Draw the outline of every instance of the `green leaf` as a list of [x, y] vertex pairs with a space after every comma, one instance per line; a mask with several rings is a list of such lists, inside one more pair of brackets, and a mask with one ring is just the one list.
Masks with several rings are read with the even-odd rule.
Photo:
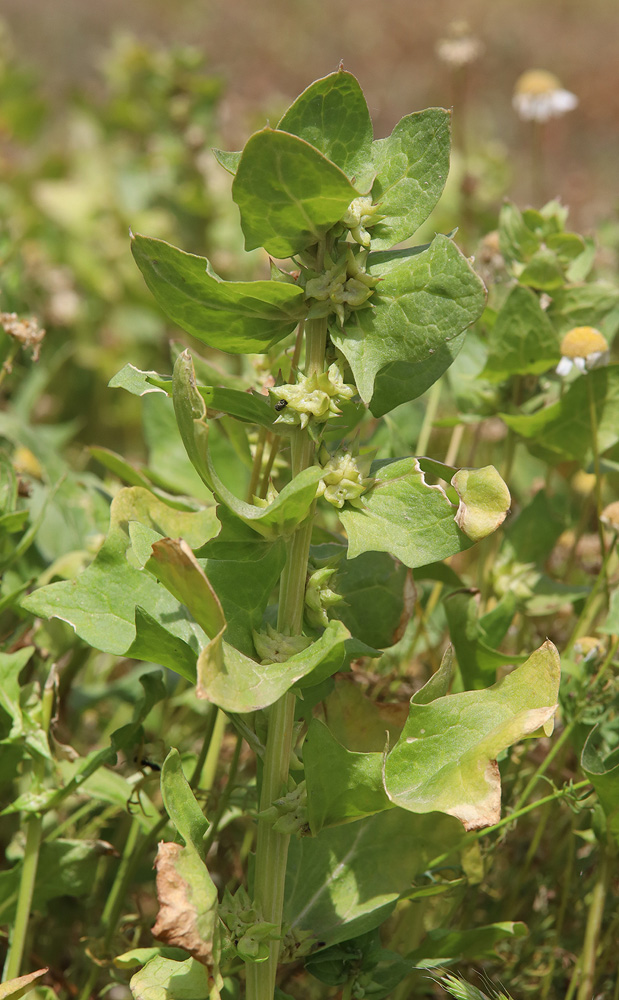
[[581, 765], [585, 774], [594, 787], [607, 819], [609, 833], [619, 844], [619, 754], [616, 741], [618, 725], [615, 719], [612, 746], [606, 741], [607, 727], [600, 723], [591, 730], [584, 745], [581, 757]]
[[[162, 384], [169, 379], [154, 371], [143, 371], [128, 363], [110, 379], [107, 385], [111, 388], [122, 388], [134, 395], [141, 396], [150, 393], [161, 393], [166, 394], [166, 390]], [[136, 237], [136, 239], [143, 240], [144, 238]], [[154, 378], [154, 382], [149, 380]]]
[[211, 996], [211, 987], [207, 967], [193, 959], [181, 962], [158, 956], [150, 961], [130, 979], [130, 987], [134, 1000], [208, 1000]]
[[430, 930], [420, 946], [405, 957], [419, 968], [431, 968], [437, 965], [444, 965], [448, 962], [462, 962], [468, 960], [478, 961], [483, 958], [496, 957], [495, 945], [506, 939], [527, 937], [528, 931], [526, 925], [521, 922], [507, 921], [464, 930], [442, 929]]
[[277, 129], [290, 133], [306, 141], [342, 170], [361, 192], [367, 190], [373, 177], [371, 158], [373, 132], [371, 120], [363, 92], [356, 78], [351, 74], [342, 70], [338, 71], [314, 82], [294, 101], [277, 125]]
[[478, 592], [469, 590], [460, 590], [447, 596], [444, 606], [449, 626], [450, 637], [454, 647], [462, 682], [465, 689], [470, 690], [484, 688], [494, 682], [499, 669], [508, 665], [525, 662], [526, 657], [504, 654], [491, 647], [479, 618], [478, 609]]
[[478, 541], [495, 531], [503, 522], [511, 506], [511, 498], [508, 488], [493, 465], [480, 469], [461, 469], [451, 478], [451, 484], [457, 491], [460, 501], [456, 517], [456, 523], [472, 541]]
[[[94, 647], [111, 653], [149, 659], [160, 649], [156, 662], [175, 670], [190, 680], [195, 679], [195, 661], [199, 647], [204, 643], [204, 634], [167, 590], [159, 585], [151, 574], [136, 567], [128, 524], [134, 520], [151, 528], [162, 537], [170, 536], [184, 538], [189, 546], [198, 547], [218, 532], [219, 525], [213, 508], [193, 513], [174, 510], [145, 490], [136, 487], [121, 490], [112, 503], [109, 533], [94, 562], [75, 580], [50, 584], [27, 597], [21, 604], [30, 612], [44, 618], [59, 618], [69, 623], [80, 637]], [[155, 632], [150, 634], [150, 624], [155, 621]], [[167, 644], [161, 641], [167, 635]]]
[[303, 758], [307, 790], [308, 818], [312, 834], [316, 837], [323, 828], [354, 821], [392, 807], [383, 787], [382, 779], [383, 753], [361, 753], [349, 751], [336, 740], [326, 725], [314, 718], [310, 723], [303, 747]]
[[172, 747], [165, 760], [161, 772], [161, 790], [165, 809], [176, 830], [184, 840], [186, 846], [191, 846], [200, 857], [204, 858], [204, 837], [208, 828], [208, 823], [199, 806], [183, 772], [180, 754]]
[[0, 987], [0, 1000], [17, 1000], [32, 991], [36, 981], [49, 972], [49, 968], [45, 967], [17, 978], [5, 981]]
[[374, 484], [357, 502], [358, 507], [345, 506], [339, 515], [348, 536], [348, 558], [353, 559], [365, 551], [387, 551], [406, 566], [414, 568], [443, 559], [470, 546], [472, 541], [457, 527], [454, 518], [456, 510], [440, 487], [427, 485], [417, 459], [407, 458], [384, 465], [376, 472]]
[[415, 816], [395, 808], [361, 820], [356, 823], [323, 830], [319, 838], [291, 839], [285, 887], [284, 920], [291, 928], [312, 931], [321, 947], [343, 941], [379, 926], [393, 910], [398, 899], [407, 894], [414, 879], [423, 873], [434, 858], [441, 853], [455, 849], [462, 836], [462, 827], [452, 817], [437, 815]]
[[[349, 205], [359, 194], [343, 171], [306, 141], [288, 133], [267, 128], [254, 134], [245, 146], [232, 187], [233, 198], [239, 207], [246, 251], [263, 246], [273, 257], [286, 258], [315, 244], [341, 219]], [[286, 283], [272, 282], [276, 288], [294, 290]]]
[[286, 561], [286, 546], [283, 539], [268, 541], [221, 505], [218, 509], [218, 517], [222, 525], [220, 533], [199, 551], [199, 560], [221, 603], [226, 621], [225, 640], [236, 648], [250, 656], [255, 653], [251, 631], [261, 629], [263, 616]]
[[532, 414], [499, 414], [505, 423], [529, 442], [528, 447], [533, 453], [540, 452], [552, 463], [568, 459], [578, 460], [583, 466], [592, 459], [593, 445], [589, 391], [592, 392], [596, 416], [598, 448], [601, 455], [619, 441], [619, 365], [615, 364], [587, 372], [573, 381], [558, 401]]
[[[405, 362], [416, 367], [416, 381], [420, 385], [425, 383], [421, 361], [434, 370], [433, 356], [443, 344], [455, 338], [481, 314], [485, 299], [484, 286], [468, 262], [449, 238], [437, 235], [427, 250], [394, 267], [384, 275], [372, 298], [370, 306], [356, 311], [347, 322], [344, 330], [333, 327], [331, 331], [332, 340], [349, 362], [361, 397], [368, 403], [373, 397], [375, 378], [388, 364]], [[443, 354], [438, 369], [446, 360]]]
[[431, 357], [415, 363], [399, 362], [392, 362], [382, 369], [376, 377], [370, 407], [372, 414], [376, 417], [382, 416], [401, 404], [417, 398], [425, 393], [429, 387], [437, 381], [453, 363], [463, 346], [466, 334], [463, 333], [439, 344]]
[[393, 703], [377, 703], [363, 693], [357, 684], [351, 681], [350, 677], [343, 675], [336, 678], [333, 689], [324, 700], [325, 716], [330, 731], [338, 742], [349, 750], [361, 753], [384, 752], [386, 742], [393, 746], [398, 740], [408, 714], [408, 701]]
[[[554, 292], [548, 310], [548, 315], [560, 334], [564, 334], [574, 327], [591, 326], [598, 328], [609, 337], [613, 336], [617, 327], [616, 311], [619, 307], [619, 288], [609, 283], [595, 282], [594, 283], [564, 287]], [[614, 320], [610, 329], [606, 328], [605, 321], [607, 317]]]
[[183, 351], [175, 362], [173, 379], [174, 405], [179, 430], [189, 458], [203, 480], [217, 496], [223, 504], [258, 533], [271, 540], [291, 534], [306, 517], [315, 498], [317, 485], [321, 475], [321, 467], [315, 466], [304, 470], [285, 486], [279, 495], [267, 507], [260, 507], [241, 500], [232, 494], [220, 480], [211, 460], [208, 447], [209, 429], [206, 419], [206, 405], [196, 386], [192, 360], [188, 351]]
[[204, 838], [208, 824], [183, 773], [180, 756], [177, 750], [172, 749], [165, 760], [161, 775], [161, 790], [165, 808], [175, 828], [185, 842], [185, 848], [176, 843], [160, 843], [155, 864], [157, 871], [157, 893], [160, 907], [156, 923], [152, 935], [170, 946], [182, 947], [195, 958], [209, 966], [213, 964], [218, 932], [218, 893], [204, 862]]
[[371, 228], [372, 248], [376, 250], [387, 249], [411, 237], [428, 217], [440, 198], [449, 170], [450, 136], [450, 111], [434, 108], [404, 116], [389, 137], [373, 142], [372, 155], [376, 176], [372, 190], [372, 198], [385, 218]]
[[501, 253], [507, 264], [526, 261], [538, 250], [541, 240], [526, 223], [520, 210], [512, 203], [506, 202], [501, 209], [499, 217], [499, 243]]
[[395, 563], [389, 554], [378, 552], [369, 552], [352, 559], [342, 559], [337, 567], [336, 589], [343, 599], [343, 603], [334, 607], [331, 613], [347, 626], [353, 636], [370, 646], [379, 649], [392, 645], [397, 641], [408, 619], [409, 609], [405, 604], [410, 601], [410, 576], [404, 566]]
[[344, 658], [346, 639], [350, 637], [348, 630], [340, 621], [331, 621], [319, 639], [306, 649], [283, 662], [260, 664], [246, 656], [226, 643], [211, 642], [201, 653], [198, 662], [198, 694], [227, 711], [243, 713], [251, 712], [271, 705], [292, 687], [307, 678], [306, 684], [314, 685], [338, 670]]
[[502, 381], [515, 374], [539, 374], [556, 365], [560, 359], [559, 341], [547, 314], [540, 306], [538, 297], [528, 289], [516, 286], [509, 294], [498, 315], [489, 337], [489, 353], [482, 376], [492, 381]]
[[411, 703], [409, 717], [398, 743], [386, 758], [384, 776], [387, 793], [394, 804], [418, 813], [440, 811], [459, 818], [468, 831], [496, 823], [500, 817], [500, 778], [495, 759], [500, 752], [526, 736], [533, 736], [542, 726], [547, 736], [552, 730], [552, 719], [557, 706], [560, 665], [556, 648], [547, 640], [526, 662], [489, 689], [450, 695], [436, 700], [427, 705]]
[[219, 149], [213, 148], [212, 151], [218, 163], [231, 174], [234, 176], [237, 170], [242, 155], [242, 151], [226, 151]]
[[518, 279], [521, 284], [540, 291], [551, 292], [562, 287], [565, 281], [564, 274], [556, 255], [548, 247], [542, 246], [529, 260], [525, 267], [519, 272]]
[[289, 334], [305, 314], [305, 302], [303, 290], [290, 284], [265, 280], [246, 282], [226, 282], [216, 275], [205, 258], [186, 253], [163, 241], [137, 235], [132, 240], [133, 256], [158, 304], [173, 322], [205, 344], [230, 353], [262, 353]]

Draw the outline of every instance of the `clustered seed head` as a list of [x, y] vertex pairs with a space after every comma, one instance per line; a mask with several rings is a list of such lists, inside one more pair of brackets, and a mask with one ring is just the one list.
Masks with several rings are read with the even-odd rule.
[[330, 588], [329, 584], [336, 571], [334, 568], [324, 567], [315, 571], [310, 577], [307, 583], [304, 602], [305, 606], [305, 617], [310, 625], [317, 628], [328, 626], [328, 608], [342, 601], [342, 597]]
[[34, 318], [21, 318], [15, 313], [0, 312], [0, 325], [8, 335], [20, 342], [23, 347], [29, 348], [32, 352], [33, 361], [38, 360], [42, 342], [46, 332]]
[[563, 88], [558, 78], [553, 74], [544, 70], [529, 70], [522, 74], [516, 82], [513, 98], [513, 106], [518, 115], [524, 120], [544, 122], [554, 117], [558, 117], [575, 108], [578, 104], [578, 97]]
[[323, 496], [325, 500], [337, 508], [341, 509], [346, 501], [356, 501], [372, 482], [371, 478], [364, 478], [355, 458], [345, 451], [332, 456], [323, 467], [323, 475], [318, 485], [317, 496]]
[[300, 426], [303, 430], [308, 424], [310, 419], [319, 424], [339, 415], [341, 411], [338, 404], [353, 397], [356, 392], [356, 388], [343, 382], [343, 375], [339, 364], [336, 360], [325, 372], [308, 376], [301, 374], [296, 384], [287, 384], [271, 388], [269, 392], [276, 401], [276, 407], [284, 400], [286, 407], [278, 409], [279, 415], [274, 422]]

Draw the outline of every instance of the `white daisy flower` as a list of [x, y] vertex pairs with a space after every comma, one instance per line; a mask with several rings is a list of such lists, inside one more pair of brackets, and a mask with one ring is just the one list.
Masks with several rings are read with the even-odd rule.
[[596, 328], [586, 326], [574, 328], [565, 335], [561, 343], [561, 359], [556, 369], [556, 373], [561, 376], [566, 376], [574, 366], [581, 372], [605, 365], [608, 361], [609, 353], [609, 346], [604, 336]]
[[563, 88], [558, 78], [552, 73], [542, 70], [529, 70], [520, 76], [516, 83], [512, 102], [515, 110], [521, 119], [529, 121], [545, 122], [551, 118], [558, 117], [575, 108], [578, 104], [578, 98], [572, 93]]

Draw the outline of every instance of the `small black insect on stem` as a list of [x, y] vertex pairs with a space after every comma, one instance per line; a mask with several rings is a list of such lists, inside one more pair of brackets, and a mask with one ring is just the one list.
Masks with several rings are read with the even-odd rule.
[[287, 400], [283, 399], [279, 399], [275, 405], [274, 409], [278, 412], [282, 411], [288, 404]]

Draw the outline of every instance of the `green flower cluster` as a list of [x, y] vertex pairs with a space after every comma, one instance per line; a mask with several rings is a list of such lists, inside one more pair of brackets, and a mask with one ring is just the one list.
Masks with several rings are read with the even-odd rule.
[[369, 478], [364, 478], [355, 458], [346, 452], [339, 452], [332, 456], [323, 467], [323, 475], [318, 485], [317, 496], [323, 496], [326, 501], [340, 509], [344, 506], [344, 502], [357, 500], [373, 481]]
[[336, 361], [324, 372], [307, 377], [301, 374], [296, 384], [286, 384], [272, 388], [268, 391], [276, 401], [276, 405], [279, 415], [275, 422], [297, 425], [304, 429], [311, 419], [316, 423], [321, 423], [341, 414], [338, 403], [352, 398], [356, 393], [355, 387], [344, 383], [340, 364]]
[[306, 587], [304, 602], [305, 606], [305, 618], [312, 627], [320, 628], [328, 626], [328, 618], [327, 609], [343, 600], [343, 598], [331, 589], [328, 585], [336, 569], [324, 567], [311, 574]]
[[252, 904], [247, 892], [242, 885], [233, 896], [226, 888], [223, 899], [218, 908], [219, 915], [229, 932], [236, 953], [243, 961], [265, 961], [269, 954], [269, 942], [279, 938], [278, 926], [274, 923], [265, 922]]
[[[350, 312], [365, 305], [381, 278], [370, 276], [366, 271], [368, 255], [367, 249], [356, 253], [350, 244], [345, 244], [335, 259], [326, 250], [323, 269], [320, 273], [309, 269], [304, 276], [305, 282], [305, 296], [311, 303], [308, 313], [308, 318], [315, 319], [327, 316], [334, 312], [342, 326]], [[350, 232], [358, 232], [360, 238], [364, 232], [369, 245], [369, 234], [358, 225]], [[369, 199], [356, 199], [360, 201]], [[347, 215], [351, 214], [349, 209]]]
[[276, 662], [285, 662], [292, 656], [301, 652], [311, 644], [312, 639], [301, 635], [293, 636], [285, 635], [276, 631], [271, 625], [267, 624], [265, 633], [253, 630], [252, 635], [256, 651], [263, 665]]
[[305, 781], [301, 781], [295, 788], [280, 798], [275, 800], [271, 806], [258, 814], [260, 819], [265, 819], [271, 823], [275, 831], [284, 835], [295, 835], [300, 836], [307, 831], [307, 794]]

